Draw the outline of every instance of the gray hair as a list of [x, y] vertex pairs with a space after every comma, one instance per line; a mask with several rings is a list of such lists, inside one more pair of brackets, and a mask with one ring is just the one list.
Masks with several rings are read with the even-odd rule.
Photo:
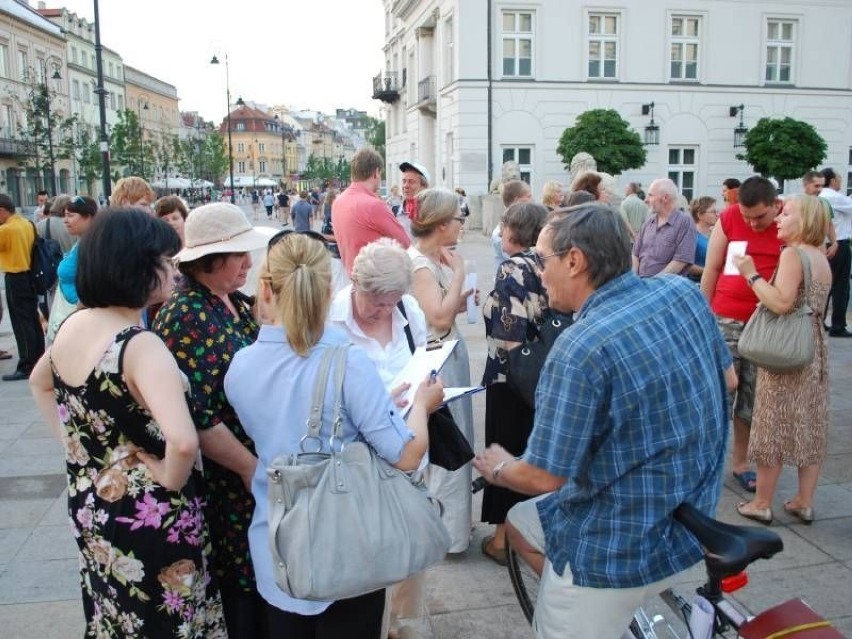
[[352, 279], [361, 291], [371, 294], [405, 293], [409, 290], [412, 279], [412, 262], [404, 248], [396, 241], [390, 238], [383, 237], [362, 247], [354, 261], [352, 271]]
[[624, 219], [612, 207], [596, 204], [585, 204], [573, 208], [571, 213], [560, 219], [554, 219], [547, 225], [552, 231], [550, 239], [553, 252], [562, 255], [575, 247], [585, 255], [590, 281], [595, 289], [599, 289], [610, 281], [631, 270], [631, 243], [630, 232]]
[[649, 187], [649, 191], [656, 186], [655, 190], [658, 194], [662, 194], [666, 195], [673, 206], [677, 206], [678, 199], [680, 195], [677, 185], [670, 178], [659, 178], [661, 179], [654, 180]]

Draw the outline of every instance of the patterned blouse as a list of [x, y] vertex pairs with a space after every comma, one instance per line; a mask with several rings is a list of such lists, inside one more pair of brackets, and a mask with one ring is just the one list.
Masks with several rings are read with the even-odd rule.
[[[190, 406], [196, 428], [202, 431], [223, 423], [239, 441], [254, 454], [254, 444], [245, 432], [234, 411], [225, 397], [224, 378], [234, 354], [255, 341], [259, 330], [247, 299], [241, 294], [232, 294], [231, 299], [240, 317], [235, 318], [222, 300], [202, 284], [190, 278], [185, 278], [158, 312], [152, 327], [176, 358], [179, 367], [188, 377], [192, 392]], [[211, 571], [222, 586], [254, 591], [254, 574], [249, 554], [248, 531], [254, 508], [254, 500], [238, 475], [205, 457], [204, 462], [204, 475], [207, 485], [207, 505], [205, 516], [209, 524], [212, 541]]]
[[543, 311], [547, 308], [547, 296], [540, 279], [534, 268], [534, 262], [528, 253], [518, 253], [502, 263], [497, 273], [493, 290], [485, 300], [483, 307], [488, 354], [482, 384], [486, 385], [506, 381], [508, 351], [505, 347], [505, 342], [522, 342], [535, 336], [540, 325]]

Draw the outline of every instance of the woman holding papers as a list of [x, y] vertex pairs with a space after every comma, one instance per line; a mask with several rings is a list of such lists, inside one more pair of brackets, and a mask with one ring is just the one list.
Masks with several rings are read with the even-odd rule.
[[[457, 244], [464, 220], [456, 194], [446, 189], [435, 188], [423, 190], [417, 197], [420, 215], [410, 224], [414, 242], [408, 250], [413, 270], [412, 293], [422, 308], [427, 320], [431, 341], [459, 340], [441, 371], [441, 378], [447, 387], [470, 387], [470, 373], [467, 346], [456, 326], [455, 319], [458, 314], [466, 312], [466, 300], [471, 295], [477, 295], [473, 289], [464, 290], [465, 266], [463, 257], [451, 249]], [[444, 522], [452, 538], [451, 553], [464, 552], [469, 546], [472, 520], [471, 467], [469, 463], [455, 472], [432, 466], [427, 470], [427, 484], [430, 490], [444, 505]], [[449, 404], [454, 419], [469, 443], [473, 446], [473, 428], [472, 405], [470, 398], [466, 397]]]
[[[496, 277], [494, 288], [483, 305], [488, 353], [482, 384], [486, 386], [485, 445], [499, 444], [515, 455], [523, 454], [533, 424], [534, 412], [506, 381], [509, 351], [518, 346], [541, 324], [543, 311], [547, 308], [547, 297], [530, 250], [536, 243], [548, 213], [545, 206], [533, 203], [515, 203], [505, 211], [502, 220], [502, 245], [504, 252], [512, 257], [501, 264]], [[507, 511], [516, 503], [529, 497], [489, 484], [484, 489], [482, 508], [482, 521], [496, 525], [494, 534], [483, 539], [481, 549], [484, 555], [501, 565], [507, 564], [504, 525]]]
[[[407, 294], [412, 280], [411, 259], [399, 243], [389, 238], [382, 238], [364, 246], [353, 261], [352, 284], [339, 291], [332, 302], [329, 318], [330, 324], [346, 332], [351, 342], [361, 347], [376, 366], [382, 382], [394, 398], [398, 407], [403, 408], [407, 402], [403, 395], [409, 388], [408, 384], [392, 387], [394, 380], [412, 357], [408, 336], [415, 347], [426, 346], [428, 334], [425, 316], [415, 298]], [[423, 614], [425, 599], [425, 573], [420, 573], [387, 590], [392, 604], [386, 607], [385, 630], [381, 637], [398, 636], [395, 629], [388, 630], [391, 625], [396, 626], [399, 618], [420, 618]]]

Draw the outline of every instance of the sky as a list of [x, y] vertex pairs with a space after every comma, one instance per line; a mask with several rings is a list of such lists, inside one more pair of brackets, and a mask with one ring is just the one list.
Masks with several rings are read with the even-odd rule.
[[[182, 111], [199, 111], [202, 117], [219, 123], [226, 113], [224, 53], [228, 54], [231, 98], [233, 103], [239, 97], [269, 106], [280, 104], [333, 114], [336, 108], [358, 108], [378, 117], [379, 102], [371, 99], [373, 77], [383, 68], [384, 18], [382, 0], [99, 0], [101, 44], [119, 53], [126, 64], [176, 86]], [[94, 18], [94, 0], [47, 0], [47, 8], [64, 7], [91, 22]], [[209, 64], [214, 53], [221, 60], [219, 66]], [[30, 0], [31, 6], [37, 7], [37, 0]]]

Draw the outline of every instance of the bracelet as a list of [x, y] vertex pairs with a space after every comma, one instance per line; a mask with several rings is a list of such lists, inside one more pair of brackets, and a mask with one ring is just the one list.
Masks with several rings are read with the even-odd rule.
[[498, 463], [492, 470], [492, 481], [496, 484], [499, 474], [504, 468], [507, 464], [515, 462], [519, 460], [519, 457], [512, 457], [514, 458], [504, 460]]
[[747, 280], [749, 287], [753, 287], [756, 282], [760, 279], [762, 279], [762, 276], [758, 273], [756, 273], [748, 278]]

